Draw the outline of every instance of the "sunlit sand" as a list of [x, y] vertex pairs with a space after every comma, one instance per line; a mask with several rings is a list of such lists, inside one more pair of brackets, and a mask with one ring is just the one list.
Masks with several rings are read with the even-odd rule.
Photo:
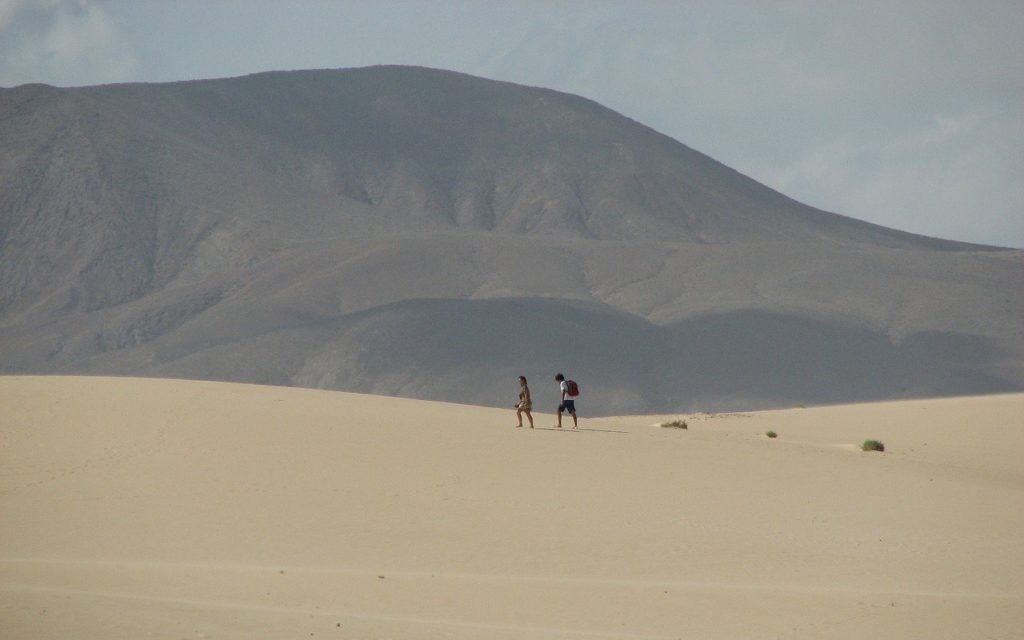
[[[514, 411], [343, 393], [207, 382], [81, 377], [0, 377], [0, 638], [19, 638], [1020, 638], [1024, 623], [1024, 394], [741, 413], [581, 419], [579, 431], [550, 429], [554, 415], [535, 405], [536, 430], [516, 429]], [[860, 451], [866, 438], [884, 442], [885, 453]], [[687, 420], [686, 430], [655, 426], [678, 417]]]

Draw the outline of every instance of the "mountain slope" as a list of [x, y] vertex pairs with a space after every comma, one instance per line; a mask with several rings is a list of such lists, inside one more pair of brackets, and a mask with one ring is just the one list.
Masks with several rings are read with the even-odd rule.
[[[141, 373], [328, 386], [500, 404], [499, 383], [463, 384], [485, 340], [459, 342], [459, 328], [485, 317], [515, 349], [483, 359], [475, 378], [574, 368], [602, 389], [595, 411], [663, 409], [695, 403], [806, 402], [1013, 389], [1024, 386], [1022, 253], [914, 236], [805, 207], [660, 134], [581, 97], [426, 68], [378, 67], [364, 69], [280, 72], [221, 80], [58, 89], [34, 84], [0, 91], [0, 345], [4, 371]], [[749, 333], [785, 325], [795, 336], [832, 326], [851, 357], [865, 348], [876, 371], [892, 369], [906, 344], [929, 334], [958, 347], [939, 360], [921, 360], [895, 377], [859, 370], [846, 358], [793, 344], [772, 356], [790, 360], [792, 381], [773, 388], [770, 361], [737, 386], [742, 364], [705, 368], [714, 379], [680, 378], [666, 371], [704, 347], [671, 329], [693, 321], [731, 327], [729, 318], [744, 318]], [[490, 308], [465, 301], [523, 298], [535, 324], [502, 323]], [[560, 351], [581, 328], [554, 322], [581, 302], [605, 310], [576, 317], [586, 327], [603, 327], [593, 339]], [[379, 343], [351, 327], [396, 315], [393, 340]], [[632, 343], [645, 345], [650, 372], [639, 359], [628, 377], [614, 372]], [[411, 348], [428, 335], [444, 336], [456, 358]], [[832, 397], [816, 381], [830, 365], [845, 396]], [[355, 366], [351, 353], [365, 343], [376, 344], [370, 361]], [[602, 345], [614, 335], [623, 342], [610, 362]], [[711, 353], [738, 337], [712, 332]], [[533, 345], [551, 340], [550, 357], [540, 358]], [[891, 346], [866, 348], [876, 337]]]

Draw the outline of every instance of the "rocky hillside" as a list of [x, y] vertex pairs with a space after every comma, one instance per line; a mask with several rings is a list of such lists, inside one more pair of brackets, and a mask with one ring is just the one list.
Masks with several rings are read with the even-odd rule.
[[34, 84], [0, 91], [0, 364], [5, 372], [131, 373], [294, 384], [506, 405], [510, 379], [521, 373], [545, 378], [562, 369], [591, 384], [590, 409], [602, 412], [778, 404], [1024, 389], [1023, 253], [923, 238], [806, 207], [653, 130], [578, 96], [421, 68], [377, 67], [364, 69], [282, 72], [219, 80], [61, 89]]

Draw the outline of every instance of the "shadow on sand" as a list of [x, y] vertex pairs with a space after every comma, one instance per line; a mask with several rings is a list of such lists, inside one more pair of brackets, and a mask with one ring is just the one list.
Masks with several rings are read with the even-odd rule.
[[[570, 427], [556, 428], [558, 427], [535, 427], [535, 430], [540, 430], [556, 432], [572, 432], [577, 431], [581, 432], [585, 431], [589, 432], [626, 434], [630, 432], [628, 431], [609, 429], [581, 428], [575, 430]], [[524, 427], [525, 429], [529, 429], [529, 427]]]

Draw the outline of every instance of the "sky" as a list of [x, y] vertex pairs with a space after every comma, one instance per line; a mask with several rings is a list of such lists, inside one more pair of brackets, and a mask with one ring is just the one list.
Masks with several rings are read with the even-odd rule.
[[156, 82], [233, 76], [270, 70], [355, 67], [379, 64], [407, 64], [441, 68], [583, 95], [668, 135], [793, 198], [825, 210], [916, 233], [957, 240], [1024, 248], [1024, 36], [1024, 0], [773, 1], [433, 0], [0, 0], [0, 88], [35, 82], [66, 86], [134, 81]]

